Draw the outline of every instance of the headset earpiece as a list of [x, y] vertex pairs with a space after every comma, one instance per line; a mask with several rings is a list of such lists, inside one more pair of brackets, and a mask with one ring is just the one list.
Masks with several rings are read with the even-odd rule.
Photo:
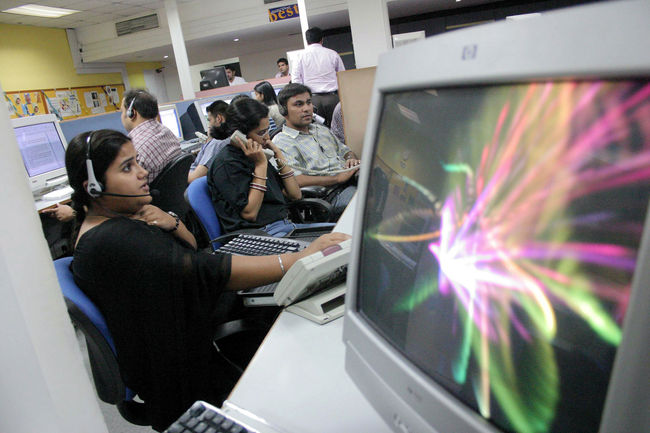
[[133, 110], [133, 106], [136, 99], [136, 97], [134, 96], [129, 105], [126, 111], [126, 114], [128, 118], [133, 119], [135, 116], [135, 111]]
[[103, 185], [99, 182], [97, 180], [95, 176], [94, 171], [92, 160], [90, 156], [91, 144], [92, 140], [93, 132], [90, 132], [86, 140], [86, 162], [87, 174], [88, 182], [86, 188], [87, 193], [93, 198], [98, 198], [102, 196], [103, 189]]

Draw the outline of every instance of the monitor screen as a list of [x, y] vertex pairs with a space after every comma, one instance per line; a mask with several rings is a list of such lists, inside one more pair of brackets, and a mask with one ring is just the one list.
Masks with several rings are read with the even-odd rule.
[[500, 431], [519, 432], [598, 431], [613, 364], [621, 339], [650, 191], [650, 80], [565, 80], [504, 84], [425, 88], [384, 94], [366, 195], [356, 297], [357, 313], [414, 367]]
[[183, 139], [180, 123], [177, 112], [175, 106], [160, 106], [159, 109], [160, 118], [162, 124], [172, 131], [172, 132], [178, 139]]
[[225, 87], [229, 86], [229, 82], [227, 76], [226, 71], [224, 66], [214, 66], [216, 67], [206, 70], [201, 70], [200, 72], [201, 80], [205, 82], [206, 89], [201, 89], [203, 90], [215, 88]]
[[66, 144], [59, 134], [54, 121], [30, 124], [13, 128], [22, 158], [29, 177], [33, 177], [57, 170], [65, 169], [65, 152]]

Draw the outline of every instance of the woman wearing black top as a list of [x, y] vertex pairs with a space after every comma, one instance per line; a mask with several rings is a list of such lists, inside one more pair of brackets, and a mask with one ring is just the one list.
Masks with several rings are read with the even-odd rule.
[[[231, 103], [226, 112], [226, 121], [220, 126], [218, 136], [226, 138], [238, 130], [246, 136], [246, 141], [234, 138], [211, 160], [207, 178], [214, 208], [226, 233], [241, 229], [256, 228], [261, 229], [274, 236], [283, 236], [295, 228], [326, 226], [330, 223], [295, 224], [288, 219], [287, 201], [300, 199], [303, 195], [290, 167], [286, 166], [286, 161], [282, 152], [270, 139], [268, 133], [268, 108], [259, 102], [248, 97]], [[267, 159], [264, 150], [272, 152], [278, 166], [277, 170]]]
[[[346, 235], [334, 234], [321, 237], [300, 253], [258, 257], [224, 256], [197, 252], [195, 238], [176, 217], [149, 204], [151, 200], [146, 171], [136, 163], [136, 152], [129, 138], [116, 131], [103, 130], [78, 135], [70, 143], [66, 152], [66, 165], [77, 216], [80, 226], [71, 267], [76, 283], [93, 300], [104, 315], [115, 342], [122, 376], [127, 386], [136, 392], [145, 401], [152, 426], [159, 431], [165, 428], [195, 401], [201, 399], [219, 403], [232, 387], [235, 378], [223, 376], [224, 367], [215, 356], [211, 340], [215, 322], [214, 312], [219, 305], [221, 291], [253, 287], [279, 280], [287, 269], [300, 258], [344, 239]], [[86, 160], [90, 161], [99, 185], [90, 183]]]

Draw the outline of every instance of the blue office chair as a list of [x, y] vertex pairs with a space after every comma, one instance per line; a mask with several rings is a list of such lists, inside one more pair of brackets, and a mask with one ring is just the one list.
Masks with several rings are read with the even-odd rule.
[[150, 425], [145, 414], [145, 404], [134, 401], [135, 392], [126, 387], [121, 377], [114, 343], [103, 316], [93, 303], [79, 288], [74, 281], [70, 267], [73, 257], [65, 257], [54, 261], [55, 268], [60, 286], [65, 300], [68, 312], [73, 323], [83, 334], [85, 338], [94, 382], [97, 394], [101, 400], [107, 403], [116, 405], [120, 413], [128, 422], [138, 425], [146, 426]]
[[[265, 231], [254, 229], [239, 230], [231, 233], [224, 233], [213, 206], [211, 196], [207, 182], [207, 177], [204, 176], [193, 181], [186, 190], [185, 197], [193, 211], [198, 218], [206, 232], [213, 250], [217, 250], [221, 245], [221, 241], [227, 241], [229, 236], [242, 232], [255, 234], [266, 235]], [[328, 222], [332, 214], [332, 209], [331, 205], [323, 200], [311, 198], [298, 200], [289, 203], [289, 214], [292, 221], [300, 223], [315, 222]]]
[[[94, 382], [97, 394], [102, 401], [116, 405], [120, 414], [129, 422], [138, 425], [147, 426], [151, 425], [146, 414], [146, 402], [137, 402], [133, 400], [136, 394], [125, 385], [121, 376], [114, 343], [104, 317], [94, 304], [79, 288], [74, 281], [70, 267], [73, 257], [66, 257], [54, 261], [54, 265], [62, 292], [64, 296], [68, 312], [73, 324], [82, 332], [85, 338]], [[265, 316], [230, 320], [217, 326], [213, 338], [213, 345], [219, 355], [241, 374], [250, 360], [275, 319], [275, 315], [268, 314]]]

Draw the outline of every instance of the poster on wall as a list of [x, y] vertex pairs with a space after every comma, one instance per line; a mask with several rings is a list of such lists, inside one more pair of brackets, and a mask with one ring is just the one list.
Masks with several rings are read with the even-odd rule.
[[54, 109], [59, 112], [59, 113], [62, 118], [82, 115], [81, 106], [78, 99], [76, 90], [68, 90], [66, 91], [56, 91], [56, 97], [50, 98], [50, 102]]
[[21, 92], [9, 94], [5, 94], [5, 97], [9, 111], [12, 116], [10, 117], [20, 117], [37, 115], [46, 113], [43, 99], [40, 91], [34, 91], [32, 92]]
[[104, 94], [100, 94], [98, 91], [94, 90], [89, 92], [84, 92], [84, 98], [86, 106], [90, 108], [90, 109], [93, 114], [97, 114], [105, 112], [106, 102], [106, 98]]
[[4, 95], [8, 110], [11, 118], [51, 113], [56, 115], [59, 120], [64, 120], [96, 114], [119, 111], [122, 96], [125, 90], [123, 84], [110, 84], [108, 85], [79, 87], [62, 90], [55, 89], [6, 92]]

